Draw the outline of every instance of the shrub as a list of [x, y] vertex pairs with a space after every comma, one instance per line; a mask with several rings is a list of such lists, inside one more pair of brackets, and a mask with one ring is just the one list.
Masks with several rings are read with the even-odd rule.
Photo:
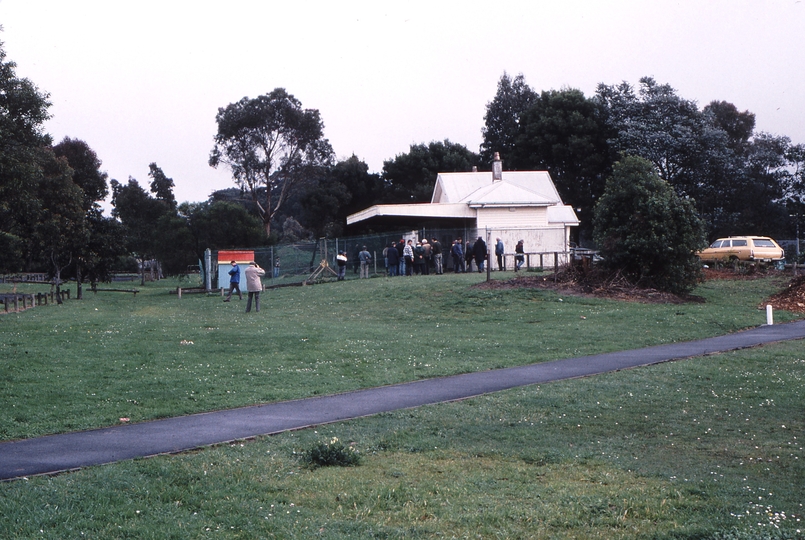
[[692, 201], [678, 197], [670, 185], [658, 176], [651, 162], [639, 157], [626, 156], [613, 166], [613, 174], [607, 181], [605, 190], [594, 209], [594, 237], [604, 259], [604, 265], [608, 270], [620, 272], [635, 284], [678, 294], [689, 293], [701, 278], [701, 264], [695, 253], [706, 245], [703, 222], [697, 217]]
[[327, 466], [356, 466], [360, 464], [360, 456], [356, 450], [351, 446], [345, 446], [335, 437], [328, 442], [324, 443], [321, 442], [317, 443], [311, 448], [303, 453], [302, 460], [308, 466], [313, 468]]

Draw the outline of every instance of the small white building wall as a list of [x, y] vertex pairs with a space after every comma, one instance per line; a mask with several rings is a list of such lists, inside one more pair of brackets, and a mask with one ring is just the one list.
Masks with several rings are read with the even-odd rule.
[[[558, 263], [563, 265], [568, 262], [567, 245], [565, 241], [566, 234], [564, 227], [556, 227], [548, 229], [500, 229], [494, 228], [486, 229], [479, 229], [478, 233], [489, 240], [489, 251], [493, 269], [498, 269], [494, 251], [497, 237], [503, 241], [507, 267], [510, 271], [512, 269], [513, 257], [518, 240], [524, 240], [524, 253], [542, 253], [547, 254], [544, 258], [544, 265], [553, 266], [553, 253], [558, 253]], [[531, 266], [539, 265], [539, 258], [531, 256]]]
[[[477, 226], [479, 234], [483, 235], [488, 233], [493, 268], [497, 269], [497, 264], [494, 255], [494, 245], [498, 236], [503, 241], [508, 265], [512, 264], [512, 255], [518, 240], [524, 240], [524, 249], [526, 253], [559, 253], [559, 264], [565, 264], [568, 259], [569, 228], [559, 224], [548, 224], [547, 217], [547, 207], [532, 207], [498, 208], [478, 208]], [[553, 264], [552, 256], [544, 260], [546, 265]], [[532, 265], [539, 264], [539, 258], [532, 258]]]
[[477, 213], [477, 225], [479, 229], [484, 228], [540, 228], [548, 226], [547, 217], [547, 207], [516, 207], [500, 208], [497, 207], [493, 208], [478, 208]]

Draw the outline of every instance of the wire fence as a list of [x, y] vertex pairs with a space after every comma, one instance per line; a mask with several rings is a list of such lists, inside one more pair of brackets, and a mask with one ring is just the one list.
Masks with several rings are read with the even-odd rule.
[[[313, 276], [317, 279], [335, 278], [336, 256], [343, 251], [347, 255], [346, 279], [358, 278], [360, 269], [359, 254], [364, 248], [373, 256], [369, 266], [370, 275], [388, 274], [388, 270], [384, 250], [394, 242], [413, 243], [426, 239], [432, 244], [435, 240], [441, 244], [444, 272], [453, 272], [455, 263], [449, 249], [455, 239], [461, 238], [465, 247], [472, 246], [480, 236], [486, 243], [492, 270], [513, 269], [516, 263], [514, 249], [518, 239], [529, 238], [523, 254], [522, 269], [546, 268], [551, 270], [569, 262], [569, 253], [563, 241], [559, 247], [555, 241], [548, 245], [540, 245], [540, 237], [534, 237], [534, 229], [496, 229], [452, 228], [410, 230], [296, 242], [267, 247], [246, 248], [254, 253], [254, 261], [267, 271], [264, 280], [266, 286], [280, 286], [284, 284], [297, 284], [308, 280]], [[498, 263], [495, 253], [496, 238], [504, 239], [505, 253], [502, 259], [503, 269]], [[217, 252], [213, 252], [213, 283], [217, 283]], [[464, 260], [464, 271], [474, 271], [478, 269], [477, 263], [467, 268]], [[428, 263], [428, 270], [433, 271], [433, 258]]]

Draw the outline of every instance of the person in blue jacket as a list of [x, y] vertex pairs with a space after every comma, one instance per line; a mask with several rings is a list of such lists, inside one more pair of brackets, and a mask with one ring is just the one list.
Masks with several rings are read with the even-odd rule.
[[224, 302], [229, 302], [234, 291], [236, 290], [240, 300], [242, 300], [242, 294], [239, 287], [240, 277], [240, 268], [234, 259], [231, 263], [232, 268], [230, 269], [228, 273], [230, 276], [230, 286], [229, 291], [227, 296], [224, 300]]

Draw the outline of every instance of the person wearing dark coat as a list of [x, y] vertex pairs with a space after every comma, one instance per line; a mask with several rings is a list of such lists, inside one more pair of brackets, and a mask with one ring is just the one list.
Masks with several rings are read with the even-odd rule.
[[396, 246], [397, 246], [396, 242], [392, 242], [391, 246], [387, 249], [388, 271], [388, 275], [391, 277], [397, 276], [400, 259], [399, 253]]
[[436, 274], [439, 275], [443, 274], [443, 259], [442, 248], [441, 244], [435, 236], [432, 240], [432, 254], [435, 267]]
[[474, 252], [473, 245], [468, 241], [464, 244], [465, 268], [465, 272], [472, 272], [472, 264], [474, 257]]
[[461, 243], [461, 239], [456, 239], [453, 243], [450, 251], [453, 262], [454, 268], [454, 273], [459, 273], [463, 272], [463, 267], [464, 255]]
[[487, 258], [487, 247], [485, 242], [482, 237], [479, 236], [473, 246], [473, 252], [476, 263], [478, 268], [478, 273], [483, 272], [484, 268], [484, 264]]

